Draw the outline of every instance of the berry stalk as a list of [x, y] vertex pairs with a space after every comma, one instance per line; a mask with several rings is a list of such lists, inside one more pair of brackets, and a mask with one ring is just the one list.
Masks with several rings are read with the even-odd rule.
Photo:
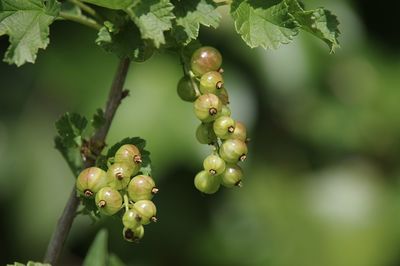
[[[95, 162], [98, 156], [105, 145], [105, 139], [109, 130], [116, 111], [122, 100], [127, 94], [123, 91], [123, 86], [129, 69], [130, 61], [127, 57], [120, 60], [109, 94], [104, 114], [105, 122], [95, 133], [89, 141], [94, 150], [90, 151], [94, 154], [93, 158], [87, 158], [84, 162], [83, 168], [87, 168], [95, 165]], [[80, 201], [76, 195], [76, 189], [74, 184], [72, 191], [61, 216], [58, 221], [50, 241], [43, 261], [54, 266], [56, 263], [60, 254], [65, 241], [71, 228]]]

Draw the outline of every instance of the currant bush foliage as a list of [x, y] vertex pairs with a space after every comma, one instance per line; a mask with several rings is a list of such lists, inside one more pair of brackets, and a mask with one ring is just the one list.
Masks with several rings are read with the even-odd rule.
[[90, 26], [98, 30], [98, 36], [95, 42], [105, 50], [114, 53], [120, 57], [128, 57], [135, 61], [145, 61], [158, 49], [178, 49], [197, 39], [201, 25], [208, 27], [218, 28], [221, 16], [217, 8], [222, 5], [230, 5], [230, 14], [233, 19], [236, 30], [249, 47], [263, 47], [267, 49], [275, 49], [284, 44], [290, 43], [300, 30], [308, 32], [327, 43], [332, 53], [338, 47], [339, 23], [335, 15], [323, 8], [307, 10], [301, 0], [237, 0], [221, 2], [216, 2], [209, 0], [108, 0], [86, 0], [82, 1], [97, 15], [90, 14], [78, 6], [70, 5], [77, 1], [37, 0], [0, 0], [0, 35], [9, 35], [10, 44], [3, 61], [20, 66], [27, 62], [34, 63], [39, 49], [45, 49], [49, 42], [49, 26], [57, 19], [67, 19], [77, 21]]

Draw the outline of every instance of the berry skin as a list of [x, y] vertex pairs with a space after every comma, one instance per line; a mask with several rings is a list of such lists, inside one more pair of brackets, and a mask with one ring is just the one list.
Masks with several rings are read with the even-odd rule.
[[227, 117], [231, 116], [231, 112], [230, 108], [226, 105], [223, 105], [221, 111], [220, 116], [229, 116]]
[[220, 157], [228, 163], [236, 163], [240, 161], [245, 161], [246, 157], [248, 151], [247, 146], [243, 141], [236, 139], [228, 139], [223, 142], [220, 148]]
[[134, 170], [134, 166], [125, 162], [126, 163], [115, 163], [109, 167], [109, 168], [107, 172], [109, 182], [108, 185], [109, 186], [115, 189], [120, 190], [126, 188], [129, 182]]
[[114, 160], [116, 162], [127, 162], [131, 164], [136, 165], [140, 168], [140, 163], [142, 162], [141, 155], [139, 150], [135, 145], [131, 144], [125, 144], [120, 147], [117, 151], [115, 155]]
[[212, 128], [212, 124], [208, 123], [201, 123], [198, 127], [196, 131], [196, 137], [200, 144], [209, 144], [211, 145], [216, 142], [217, 139], [215, 134]]
[[119, 211], [122, 205], [122, 198], [119, 192], [113, 188], [109, 187], [105, 187], [101, 189], [96, 193], [96, 195], [95, 200], [96, 204], [99, 209], [101, 213], [111, 216]]
[[177, 87], [177, 93], [180, 98], [185, 101], [192, 102], [194, 102], [198, 96], [195, 89], [193, 87], [190, 77], [186, 76], [183, 76], [179, 81]]
[[155, 182], [154, 181], [150, 176], [142, 175], [138, 175], [133, 178], [129, 183], [127, 191], [128, 191], [129, 198], [135, 202], [142, 200], [150, 200], [153, 198], [154, 194], [158, 192], [158, 190], [155, 186]]
[[157, 221], [156, 216], [156, 211], [157, 213], [156, 207], [152, 201], [148, 200], [141, 200], [134, 203], [134, 207], [137, 212], [141, 218], [141, 224], [144, 225], [148, 224], [152, 221], [155, 222]]
[[220, 177], [221, 179], [221, 184], [226, 187], [230, 188], [235, 186], [239, 186], [239, 188], [242, 184], [243, 172], [242, 170], [238, 165], [234, 164], [227, 164], [225, 170]]
[[207, 93], [211, 93], [216, 94], [223, 86], [223, 80], [222, 75], [218, 72], [214, 71], [210, 71], [201, 76], [200, 83], [200, 90], [203, 94]]
[[194, 103], [194, 110], [197, 117], [199, 119], [204, 122], [210, 122], [215, 120], [218, 116], [221, 111], [222, 107], [221, 101], [219, 99], [216, 95], [208, 93], [201, 96], [197, 98], [197, 99]]
[[141, 225], [140, 220], [141, 222], [141, 218], [137, 211], [133, 209], [129, 209], [131, 210], [126, 211], [123, 216], [122, 219], [123, 224], [125, 228], [135, 229], [136, 228]]
[[235, 122], [231, 117], [227, 116], [221, 116], [215, 120], [213, 124], [213, 129], [217, 137], [221, 138], [222, 139], [226, 139], [234, 132], [235, 128]]
[[144, 235], [144, 229], [143, 225], [139, 225], [138, 227], [134, 228], [128, 228], [124, 227], [123, 232], [123, 236], [126, 241], [130, 242], [134, 242], [138, 243], [140, 239], [142, 239]]
[[207, 194], [213, 194], [218, 191], [218, 190], [220, 186], [220, 180], [218, 176], [214, 176], [209, 173], [208, 171], [204, 170], [202, 171], [201, 171], [195, 176], [194, 180], [194, 184], [197, 189], [201, 192]]
[[218, 92], [217, 95], [223, 104], [225, 105], [229, 104], [229, 96], [227, 90], [226, 91], [225, 87], [222, 87], [221, 89], [216, 92]]
[[237, 139], [242, 141], [245, 142], [247, 138], [247, 131], [245, 125], [242, 123], [237, 121], [235, 127], [235, 129], [233, 133], [229, 135], [229, 139]]
[[86, 197], [90, 197], [94, 195], [96, 193], [102, 188], [107, 186], [108, 180], [106, 172], [99, 168], [95, 167], [90, 167], [85, 169], [81, 172], [77, 178], [76, 183], [76, 187], [80, 194], [84, 195]]
[[206, 73], [210, 71], [216, 71], [221, 67], [222, 61], [222, 57], [219, 51], [212, 47], [206, 46], [198, 49], [194, 52], [191, 58], [191, 69], [195, 75], [200, 77], [201, 76]]
[[218, 156], [216, 155], [208, 155], [203, 162], [203, 166], [206, 171], [212, 175], [218, 176], [219, 175], [223, 173], [225, 169], [225, 161]]

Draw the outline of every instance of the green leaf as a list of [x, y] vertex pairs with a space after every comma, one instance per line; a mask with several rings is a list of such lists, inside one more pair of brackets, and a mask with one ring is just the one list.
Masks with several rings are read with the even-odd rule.
[[132, 4], [133, 0], [81, 0], [84, 2], [90, 3], [96, 5], [104, 7], [111, 9], [124, 9], [128, 7], [128, 6]]
[[172, 21], [175, 17], [172, 11], [174, 7], [169, 0], [145, 0], [147, 1], [142, 1], [131, 7], [127, 10], [132, 19], [138, 27], [141, 33], [141, 37], [144, 39], [149, 39], [153, 41], [154, 45], [159, 49], [160, 45], [165, 43], [165, 39], [164, 32], [172, 28]]
[[186, 0], [184, 1], [174, 0], [173, 3], [175, 5], [174, 12], [176, 19], [176, 24], [174, 27], [174, 34], [178, 42], [182, 43], [186, 45], [192, 40], [197, 38], [199, 33], [200, 25], [201, 24], [208, 27], [212, 27], [216, 28], [218, 27], [221, 16], [216, 10], [216, 5], [213, 1], [209, 0]]
[[125, 266], [126, 264], [122, 262], [120, 258], [114, 254], [111, 254], [109, 255], [108, 266]]
[[132, 22], [125, 23], [124, 25], [116, 25], [109, 21], [106, 21], [103, 26], [98, 33], [98, 37], [96, 40], [96, 44], [102, 47], [105, 51], [109, 52], [114, 53], [121, 58], [128, 57], [132, 60], [138, 62], [144, 62], [152, 56], [154, 49], [151, 43], [146, 41], [141, 38], [140, 32], [136, 25]]
[[294, 19], [289, 13], [289, 7], [285, 1], [271, 0], [249, 0], [241, 1], [237, 0], [233, 2], [231, 9], [231, 14], [234, 20], [236, 30], [242, 37], [245, 42], [252, 48], [261, 46], [267, 49], [270, 48], [276, 49], [282, 44], [286, 44], [291, 42], [293, 38], [298, 32], [296, 21]]
[[91, 123], [93, 128], [97, 129], [101, 127], [105, 122], [104, 111], [100, 108], [98, 108], [93, 116]]
[[109, 149], [107, 153], [106, 158], [107, 161], [114, 157], [115, 154], [119, 148], [123, 145], [128, 144], [132, 144], [138, 147], [139, 151], [140, 150], [142, 161], [140, 172], [147, 175], [151, 175], [151, 169], [152, 171], [151, 165], [150, 152], [145, 149], [146, 143], [147, 142], [143, 139], [138, 137], [134, 137], [130, 138], [126, 138], [115, 144]]
[[27, 62], [34, 63], [39, 49], [45, 49], [49, 43], [49, 25], [57, 18], [60, 8], [60, 4], [55, 0], [0, 0], [0, 35], [8, 35], [9, 37], [10, 45], [5, 54], [4, 61], [10, 64], [14, 64], [20, 66]]
[[336, 16], [334, 15], [328, 10], [322, 8], [318, 8], [314, 10], [305, 11], [298, 1], [294, 0], [287, 0], [290, 6], [290, 11], [296, 20], [300, 27], [302, 29], [310, 33], [324, 41], [330, 47], [330, 51], [334, 52], [336, 48], [340, 47], [338, 39], [340, 32], [338, 28], [339, 22]]
[[77, 16], [83, 16], [82, 14], [82, 10], [76, 5], [70, 2], [66, 1], [65, 1], [61, 3], [60, 13], [61, 12], [72, 15]]
[[90, 247], [82, 265], [85, 266], [106, 266], [107, 264], [108, 256], [107, 243], [108, 235], [106, 230], [102, 229], [97, 234], [91, 246]]
[[60, 152], [70, 168], [76, 177], [79, 174], [82, 169], [83, 163], [81, 155], [80, 150], [79, 148], [69, 148], [65, 147], [60, 136], [56, 136], [54, 140], [55, 142], [55, 148]]

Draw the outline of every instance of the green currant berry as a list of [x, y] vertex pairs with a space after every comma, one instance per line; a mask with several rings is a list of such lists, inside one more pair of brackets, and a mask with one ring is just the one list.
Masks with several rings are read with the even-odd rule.
[[123, 236], [126, 241], [131, 242], [135, 242], [137, 243], [143, 238], [144, 234], [144, 229], [143, 225], [139, 225], [138, 227], [134, 228], [130, 228], [124, 227], [123, 232]]
[[201, 192], [207, 194], [212, 194], [218, 191], [218, 190], [220, 186], [220, 180], [218, 176], [214, 176], [209, 173], [208, 171], [204, 170], [203, 170], [196, 175], [194, 179], [194, 184], [197, 189]]
[[134, 166], [125, 162], [121, 163], [115, 163], [109, 167], [109, 168], [107, 172], [109, 182], [108, 185], [113, 188], [119, 190], [123, 189], [127, 187], [134, 170]]
[[114, 160], [116, 162], [127, 162], [131, 164], [138, 165], [142, 162], [141, 155], [139, 150], [135, 145], [131, 144], [125, 144], [120, 147], [117, 151], [115, 155]]
[[220, 148], [220, 155], [222, 159], [229, 163], [236, 163], [239, 161], [243, 161], [247, 158], [246, 157], [248, 151], [247, 146], [243, 141], [236, 139], [228, 139], [223, 142]]
[[217, 175], [215, 176], [222, 174], [225, 169], [225, 161], [218, 156], [216, 155], [209, 155], [204, 159], [203, 164], [204, 169], [212, 175]]
[[150, 223], [151, 221], [153, 222], [157, 222], [156, 213], [157, 212], [156, 207], [152, 201], [148, 200], [141, 200], [134, 203], [134, 207], [138, 214], [140, 215], [141, 219], [141, 224], [145, 225]]
[[90, 167], [85, 169], [81, 172], [77, 178], [76, 183], [76, 187], [80, 194], [84, 195], [86, 197], [90, 197], [94, 195], [96, 193], [102, 188], [107, 186], [108, 181], [106, 172], [99, 168], [95, 167]]
[[226, 105], [223, 105], [221, 111], [220, 116], [229, 116], [227, 117], [231, 116], [231, 112], [230, 108]]
[[220, 67], [222, 63], [222, 57], [219, 51], [212, 47], [206, 46], [198, 49], [194, 52], [191, 58], [191, 69], [194, 73], [195, 75], [200, 77], [201, 76], [207, 72], [212, 71], [217, 71]]
[[141, 225], [141, 218], [140, 216], [135, 209], [131, 209], [127, 211], [123, 214], [122, 220], [124, 227], [132, 229], [134, 229], [139, 226]]
[[229, 104], [229, 96], [227, 91], [225, 87], [222, 87], [221, 89], [217, 91], [217, 95], [223, 104], [225, 105]]
[[96, 195], [95, 200], [96, 204], [100, 211], [102, 213], [106, 215], [110, 215], [110, 216], [118, 212], [120, 209], [122, 205], [122, 198], [120, 194], [116, 189], [109, 187], [105, 187], [101, 189], [96, 193]]
[[192, 82], [189, 76], [183, 76], [179, 81], [177, 87], [177, 91], [178, 95], [182, 100], [190, 102], [194, 102], [196, 99], [198, 95], [197, 94], [195, 88], [193, 88]]
[[194, 110], [197, 117], [199, 119], [204, 122], [210, 122], [215, 120], [218, 116], [221, 111], [222, 107], [221, 101], [219, 99], [216, 95], [208, 93], [200, 96], [197, 99], [194, 103]]
[[219, 72], [214, 71], [210, 71], [201, 76], [200, 83], [200, 90], [203, 94], [207, 93], [211, 93], [216, 94], [223, 86], [223, 81], [224, 83], [222, 76]]
[[221, 116], [215, 120], [213, 124], [213, 129], [217, 137], [221, 138], [222, 139], [226, 139], [234, 132], [235, 128], [235, 122], [231, 117], [227, 116]]
[[216, 142], [217, 139], [215, 134], [212, 128], [212, 124], [210, 123], [201, 123], [197, 128], [196, 133], [196, 137], [199, 142], [199, 143], [204, 144], [210, 144], [210, 145]]
[[135, 202], [136, 202], [140, 200], [148, 200], [152, 199], [154, 195], [158, 192], [158, 190], [155, 186], [155, 182], [154, 181], [150, 176], [142, 175], [138, 175], [133, 178], [129, 183], [127, 191], [128, 191], [129, 198]]
[[232, 134], [229, 135], [229, 139], [238, 139], [244, 142], [246, 141], [247, 137], [247, 131], [245, 125], [242, 123], [237, 121], [235, 127], [235, 129]]
[[234, 186], [238, 186], [241, 187], [242, 185], [243, 172], [241, 168], [238, 165], [234, 164], [227, 164], [225, 170], [220, 177], [221, 179], [221, 184], [226, 187], [230, 188]]

